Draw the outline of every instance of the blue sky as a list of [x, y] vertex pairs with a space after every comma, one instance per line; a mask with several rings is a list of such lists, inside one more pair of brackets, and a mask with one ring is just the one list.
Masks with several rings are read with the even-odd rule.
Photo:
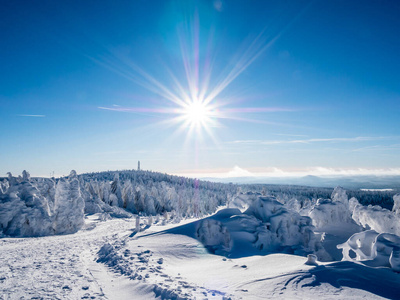
[[[331, 173], [353, 170], [360, 173], [400, 174], [400, 58], [400, 40], [398, 36], [400, 8], [399, 1], [142, 1], [6, 1], [0, 12], [0, 89], [1, 155], [0, 176], [9, 171], [17, 174], [26, 169], [33, 175], [68, 174], [71, 169], [81, 172], [136, 168], [139, 159], [144, 169], [177, 174], [226, 173], [233, 169], [245, 173], [258, 174], [290, 172]], [[192, 114], [192, 103], [199, 103], [203, 115]]]

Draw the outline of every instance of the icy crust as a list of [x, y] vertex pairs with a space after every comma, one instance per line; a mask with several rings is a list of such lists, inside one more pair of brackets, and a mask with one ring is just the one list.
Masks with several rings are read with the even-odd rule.
[[57, 184], [52, 180], [43, 180], [38, 189], [38, 184], [31, 180], [28, 172], [24, 171], [22, 177], [15, 178], [9, 173], [8, 186], [3, 185], [0, 195], [0, 232], [6, 235], [13, 236], [41, 236], [59, 234], [73, 233], [79, 230], [84, 224], [84, 201], [81, 195], [76, 173], [72, 171], [69, 177], [64, 180], [60, 180]]
[[400, 272], [400, 237], [396, 235], [388, 233], [379, 233], [373, 230], [368, 230], [363, 232], [357, 233], [351, 236], [345, 243], [338, 245], [338, 249], [342, 249], [343, 253], [343, 260], [354, 261], [361, 261], [365, 264], [376, 267], [380, 266], [387, 267], [391, 267], [394, 271]]

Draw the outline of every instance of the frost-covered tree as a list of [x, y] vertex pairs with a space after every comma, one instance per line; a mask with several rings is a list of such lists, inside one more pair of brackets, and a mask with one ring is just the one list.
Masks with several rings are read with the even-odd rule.
[[400, 194], [397, 194], [393, 196], [393, 200], [394, 204], [392, 210], [396, 215], [400, 215]]
[[73, 233], [80, 229], [84, 223], [84, 201], [81, 194], [79, 183], [76, 172], [72, 170], [68, 178], [59, 180], [56, 187], [55, 200], [55, 209], [56, 213], [54, 223], [54, 231], [60, 234]]

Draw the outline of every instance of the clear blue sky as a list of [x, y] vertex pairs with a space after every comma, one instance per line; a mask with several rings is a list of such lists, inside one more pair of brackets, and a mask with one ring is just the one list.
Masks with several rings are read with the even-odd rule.
[[[0, 13], [0, 125], [0, 177], [10, 171], [17, 174], [26, 168], [32, 175], [67, 174], [72, 169], [82, 172], [136, 168], [139, 159], [143, 168], [170, 173], [225, 172], [236, 166], [254, 172], [263, 172], [273, 167], [288, 171], [321, 167], [338, 169], [400, 169], [400, 1], [394, 1], [177, 1], [137, 1], [3, 1]], [[196, 121], [182, 102], [199, 101], [206, 113]]]

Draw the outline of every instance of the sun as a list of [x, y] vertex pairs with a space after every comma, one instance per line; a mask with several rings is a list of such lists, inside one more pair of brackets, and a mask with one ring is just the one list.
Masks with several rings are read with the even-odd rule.
[[212, 114], [211, 108], [204, 103], [200, 101], [192, 101], [186, 105], [183, 110], [183, 115], [186, 121], [192, 125], [198, 126], [205, 125], [210, 121], [210, 118]]

